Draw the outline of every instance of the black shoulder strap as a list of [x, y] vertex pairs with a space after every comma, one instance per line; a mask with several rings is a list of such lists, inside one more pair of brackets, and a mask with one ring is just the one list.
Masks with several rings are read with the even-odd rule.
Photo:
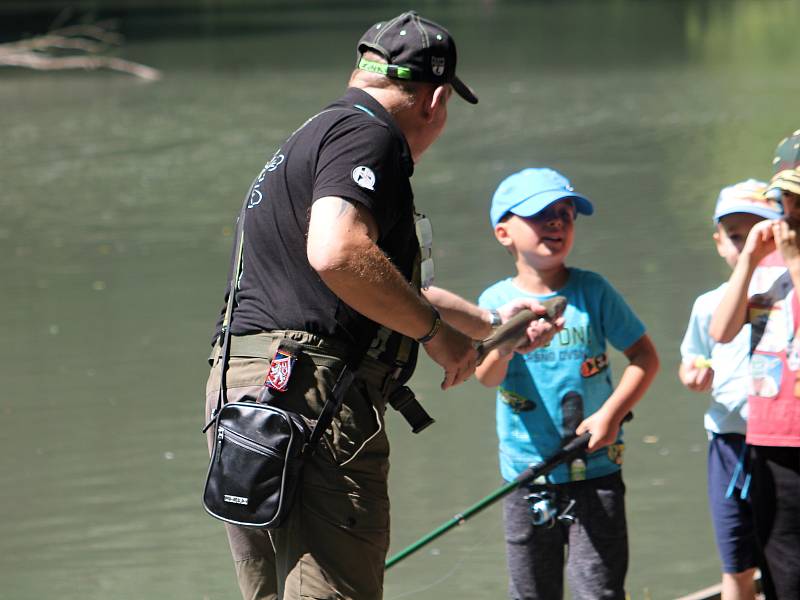
[[214, 422], [221, 408], [227, 401], [226, 374], [230, 351], [230, 324], [232, 319], [235, 296], [242, 264], [244, 233], [244, 223], [247, 206], [253, 190], [258, 181], [257, 177], [251, 185], [245, 198], [237, 222], [235, 236], [237, 240], [236, 253], [229, 288], [226, 310], [221, 329], [222, 340], [221, 359], [221, 377], [219, 394], [216, 406], [209, 421], [201, 431], [206, 432]]

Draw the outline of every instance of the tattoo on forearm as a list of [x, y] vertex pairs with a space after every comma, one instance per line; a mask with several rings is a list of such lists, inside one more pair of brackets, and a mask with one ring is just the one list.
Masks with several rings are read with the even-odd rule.
[[339, 199], [339, 206], [335, 218], [339, 219], [349, 212], [354, 208], [351, 203], [343, 199]]

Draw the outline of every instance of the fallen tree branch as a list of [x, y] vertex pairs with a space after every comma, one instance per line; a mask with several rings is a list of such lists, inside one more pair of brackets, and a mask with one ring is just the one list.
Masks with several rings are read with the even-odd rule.
[[39, 70], [62, 70], [77, 69], [94, 70], [104, 68], [116, 71], [128, 73], [150, 81], [161, 79], [161, 73], [156, 69], [137, 63], [116, 57], [100, 56], [74, 56], [54, 57], [28, 52], [6, 56], [0, 56], [0, 65], [24, 67]]
[[131, 74], [149, 81], [159, 80], [162, 75], [160, 71], [151, 67], [121, 58], [100, 54], [111, 47], [121, 45], [123, 38], [119, 33], [109, 30], [98, 24], [80, 24], [60, 28], [39, 36], [19, 41], [0, 44], [0, 66], [7, 66], [29, 68], [37, 70], [52, 70], [81, 69], [88, 70], [107, 69]]

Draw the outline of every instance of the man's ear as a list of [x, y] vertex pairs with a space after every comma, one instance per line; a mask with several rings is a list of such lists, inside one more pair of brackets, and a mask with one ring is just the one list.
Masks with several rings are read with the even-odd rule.
[[448, 89], [444, 86], [436, 86], [435, 88], [431, 87], [425, 90], [425, 96], [424, 101], [422, 104], [423, 112], [423, 116], [426, 122], [432, 122], [438, 111], [445, 107], [448, 97]]

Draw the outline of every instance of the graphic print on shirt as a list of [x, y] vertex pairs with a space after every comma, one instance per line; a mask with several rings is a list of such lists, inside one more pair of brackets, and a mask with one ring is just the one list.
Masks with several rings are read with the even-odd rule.
[[755, 396], [770, 398], [777, 396], [780, 386], [782, 375], [782, 362], [778, 356], [773, 356], [765, 354], [756, 353], [752, 355], [750, 362], [750, 385], [749, 394]]
[[581, 366], [581, 376], [585, 378], [592, 377], [606, 370], [609, 365], [607, 354], [604, 352], [594, 357], [586, 358]]
[[771, 299], [760, 296], [754, 296], [751, 300], [748, 307], [748, 315], [751, 325], [752, 345], [757, 346], [762, 350], [768, 352], [779, 352], [785, 349], [790, 336], [787, 326], [788, 316], [785, 309], [786, 305], [783, 300], [772, 303]]
[[363, 188], [374, 191], [376, 179], [375, 173], [369, 167], [361, 165], [354, 168], [351, 175], [356, 184]]
[[516, 414], [523, 412], [535, 410], [536, 404], [531, 400], [513, 391], [498, 387], [498, 391], [504, 403], [508, 405], [511, 410]]
[[584, 419], [584, 409], [582, 396], [578, 392], [570, 391], [561, 399], [562, 427], [562, 437], [566, 440], [572, 439], [575, 435], [575, 431], [580, 424]]
[[592, 338], [591, 329], [588, 323], [575, 326], [567, 326], [554, 337], [549, 344], [526, 355], [526, 359], [538, 363], [542, 362], [546, 363], [573, 360], [584, 360], [586, 356], [585, 349], [592, 345]]
[[[568, 304], [564, 314], [565, 328], [553, 337], [549, 345], [524, 354], [516, 354], [511, 358], [506, 375], [496, 391], [496, 429], [499, 443], [498, 452], [500, 471], [505, 481], [511, 481], [530, 465], [546, 459], [563, 446], [566, 430], [574, 436], [575, 429], [583, 419], [597, 412], [614, 390], [608, 352], [608, 345], [623, 352], [645, 333], [644, 326], [624, 299], [602, 276], [573, 267], [568, 282], [557, 292], [567, 298]], [[548, 475], [548, 482], [559, 483], [600, 477], [618, 471], [623, 455], [623, 438], [621, 430], [613, 445], [560, 465]], [[493, 284], [480, 295], [479, 305], [488, 309], [499, 307], [522, 294], [510, 276]], [[523, 404], [512, 400], [527, 399], [536, 404], [534, 410], [518, 410]], [[531, 296], [539, 302], [548, 296]]]
[[263, 195], [260, 189], [267, 173], [274, 171], [285, 161], [285, 156], [281, 152], [280, 147], [275, 153], [268, 163], [264, 166], [256, 180], [251, 192], [248, 202], [248, 208], [253, 208], [261, 203], [263, 199]]

